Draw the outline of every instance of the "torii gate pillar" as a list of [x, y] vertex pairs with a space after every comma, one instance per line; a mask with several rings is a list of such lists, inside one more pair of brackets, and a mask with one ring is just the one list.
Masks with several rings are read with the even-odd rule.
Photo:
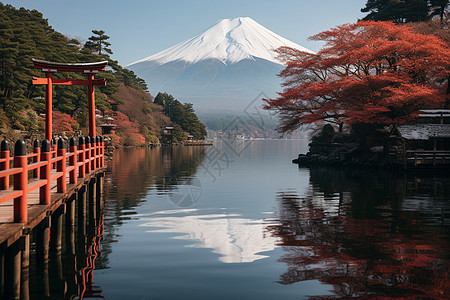
[[87, 74], [88, 78], [88, 100], [89, 120], [89, 136], [91, 137], [95, 137], [96, 135], [95, 112], [95, 102], [94, 87], [93, 83], [94, 75], [93, 73], [89, 73]]
[[[106, 69], [108, 62], [106, 61], [91, 63], [64, 63], [50, 62], [36, 59], [32, 59], [35, 68], [40, 69], [46, 74], [46, 78], [39, 78], [33, 77], [33, 85], [45, 84], [47, 85], [46, 98], [46, 137], [50, 142], [52, 139], [52, 89], [53, 85], [88, 85], [88, 98], [89, 120], [89, 136], [94, 137], [96, 136], [95, 116], [95, 103], [94, 86], [106, 86], [106, 79], [94, 79], [94, 74], [98, 73], [98, 71]], [[52, 76], [56, 71], [73, 72], [82, 72], [86, 74], [88, 78], [87, 80], [61, 79], [53, 79]]]
[[46, 98], [46, 111], [45, 122], [46, 126], [45, 131], [45, 136], [48, 141], [52, 141], [52, 88], [53, 90], [52, 77], [53, 73], [51, 72], [46, 72], [47, 83]]

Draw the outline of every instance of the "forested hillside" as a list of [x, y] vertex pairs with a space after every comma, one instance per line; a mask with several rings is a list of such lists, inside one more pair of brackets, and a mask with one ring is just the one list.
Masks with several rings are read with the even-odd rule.
[[[183, 103], [183, 104], [172, 96], [166, 93], [158, 93], [153, 102], [163, 107], [163, 113], [170, 118], [174, 122], [179, 125], [182, 130], [181, 132], [190, 133], [194, 139], [199, 140], [203, 139], [207, 135], [206, 126], [198, 118], [194, 111], [192, 103]], [[181, 135], [175, 138], [183, 140], [185, 138]]]
[[[161, 112], [162, 107], [152, 104], [152, 97], [147, 91], [147, 84], [131, 71], [123, 68], [109, 56], [112, 52], [107, 36], [103, 30], [92, 30], [93, 34], [85, 44], [78, 40], [69, 38], [54, 30], [40, 12], [23, 8], [17, 9], [12, 6], [0, 3], [0, 134], [11, 139], [17, 138], [21, 134], [28, 138], [37, 138], [42, 136], [44, 127], [45, 101], [45, 86], [32, 86], [32, 76], [44, 77], [43, 73], [33, 67], [32, 58], [65, 63], [108, 61], [108, 66], [106, 70], [98, 73], [95, 78], [106, 78], [108, 84], [104, 87], [97, 87], [95, 91], [97, 114], [112, 117], [118, 125], [116, 133], [119, 137], [114, 140], [130, 145], [139, 145], [145, 142], [155, 142], [163, 127], [169, 125], [172, 121]], [[58, 134], [64, 132], [68, 135], [77, 133], [87, 134], [88, 121], [87, 114], [88, 109], [87, 86], [53, 86], [54, 133]], [[57, 79], [67, 78], [84, 79], [84, 75], [80, 73], [56, 72], [53, 77]]]

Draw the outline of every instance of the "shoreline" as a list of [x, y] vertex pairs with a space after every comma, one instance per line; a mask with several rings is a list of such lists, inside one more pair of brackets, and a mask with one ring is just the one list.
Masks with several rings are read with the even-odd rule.
[[407, 164], [403, 162], [389, 160], [389, 154], [383, 146], [374, 147], [369, 149], [361, 149], [355, 144], [317, 144], [309, 143], [310, 149], [306, 154], [299, 154], [297, 158], [293, 159], [292, 163], [296, 164], [300, 167], [325, 166], [334, 167], [357, 168], [361, 168], [378, 169], [397, 172], [399, 171], [418, 172], [428, 173], [429, 172], [439, 172], [448, 171], [449, 163], [435, 164]]

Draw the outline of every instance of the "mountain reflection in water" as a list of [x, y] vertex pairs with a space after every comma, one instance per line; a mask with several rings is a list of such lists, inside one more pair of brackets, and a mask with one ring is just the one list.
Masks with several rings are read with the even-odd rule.
[[135, 215], [134, 208], [142, 202], [149, 190], [155, 190], [161, 194], [167, 193], [177, 188], [177, 183], [182, 182], [189, 182], [191, 176], [196, 173], [200, 163], [206, 156], [206, 149], [197, 149], [186, 147], [158, 147], [154, 149], [139, 148], [141, 149], [128, 149], [116, 150], [112, 161], [108, 162], [108, 169], [105, 181], [104, 196], [106, 200], [104, 210], [107, 212], [105, 216], [105, 231], [104, 242], [102, 246], [103, 255], [99, 258], [99, 264], [101, 268], [107, 268], [109, 261], [109, 256], [112, 251], [112, 243], [117, 241], [119, 237], [117, 231], [124, 221], [130, 220], [133, 215]]
[[260, 253], [273, 250], [276, 246], [276, 238], [267, 233], [266, 227], [269, 225], [269, 221], [261, 220], [252, 220], [243, 218], [239, 215], [223, 214], [202, 214], [203, 212], [196, 209], [182, 210], [162, 211], [146, 216], [139, 216], [145, 223], [140, 226], [156, 228], [148, 231], [151, 232], [159, 232], [182, 233], [178, 238], [190, 240], [196, 242], [190, 247], [210, 248], [215, 253], [220, 254], [219, 261], [226, 263], [245, 263], [268, 257]]

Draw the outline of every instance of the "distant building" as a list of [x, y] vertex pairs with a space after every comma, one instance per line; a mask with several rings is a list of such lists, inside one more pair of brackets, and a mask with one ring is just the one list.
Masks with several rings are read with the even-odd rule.
[[98, 125], [98, 127], [101, 127], [102, 131], [102, 135], [107, 134], [114, 134], [117, 126], [116, 124], [106, 123], [104, 124]]
[[172, 134], [174, 127], [170, 126], [168, 126], [163, 129], [162, 134], [161, 143], [164, 144], [172, 144], [173, 140], [173, 134]]
[[98, 125], [102, 130], [102, 134], [114, 134], [117, 126], [119, 125], [113, 124], [114, 119], [112, 116], [117, 114], [114, 112], [108, 111], [104, 111], [102, 116], [100, 114], [96, 116], [98, 122], [102, 122], [102, 124]]
[[172, 135], [172, 130], [173, 132], [174, 127], [165, 127], [163, 130], [163, 135], [168, 135], [166, 136]]

